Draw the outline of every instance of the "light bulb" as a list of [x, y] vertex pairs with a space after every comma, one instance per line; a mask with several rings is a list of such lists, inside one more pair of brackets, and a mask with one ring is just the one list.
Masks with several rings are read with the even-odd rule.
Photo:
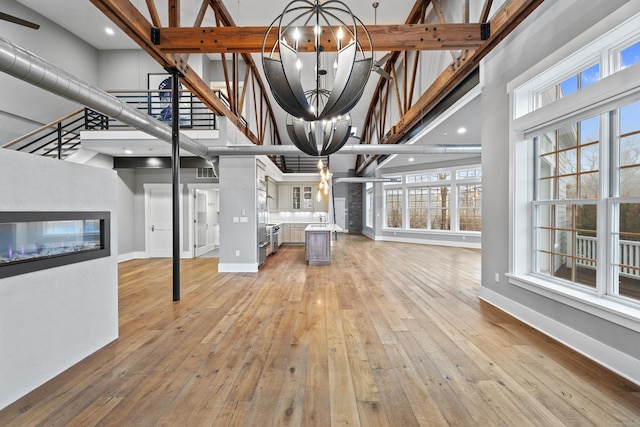
[[317, 164], [317, 168], [319, 169], [323, 169], [324, 167], [323, 163], [321, 159], [319, 159]]
[[320, 190], [318, 190], [317, 195], [317, 200], [319, 203], [322, 199], [322, 194]]

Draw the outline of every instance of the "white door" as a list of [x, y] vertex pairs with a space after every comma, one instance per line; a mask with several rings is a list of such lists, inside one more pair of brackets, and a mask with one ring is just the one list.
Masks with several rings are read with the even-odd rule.
[[208, 217], [207, 208], [208, 202], [207, 193], [204, 191], [196, 190], [195, 205], [195, 220], [194, 224], [195, 228], [194, 232], [195, 238], [195, 255], [196, 257], [200, 256], [208, 251], [208, 227], [207, 215]]
[[335, 223], [339, 226], [344, 230], [347, 230], [346, 223], [346, 205], [345, 198], [335, 198], [334, 203], [335, 219]]
[[153, 188], [149, 189], [147, 206], [148, 208], [147, 216], [148, 220], [147, 229], [147, 241], [149, 244], [147, 251], [150, 257], [173, 257], [173, 248], [172, 243], [173, 239], [172, 218], [172, 192], [170, 187], [166, 188]]

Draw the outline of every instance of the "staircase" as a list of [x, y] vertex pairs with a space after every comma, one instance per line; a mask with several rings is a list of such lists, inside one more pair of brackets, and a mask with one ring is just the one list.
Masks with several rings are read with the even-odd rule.
[[90, 109], [84, 108], [39, 128], [2, 146], [2, 148], [7, 148], [29, 153], [63, 160], [76, 152], [80, 147], [81, 142], [79, 133], [83, 130], [109, 129], [109, 123], [108, 117]]

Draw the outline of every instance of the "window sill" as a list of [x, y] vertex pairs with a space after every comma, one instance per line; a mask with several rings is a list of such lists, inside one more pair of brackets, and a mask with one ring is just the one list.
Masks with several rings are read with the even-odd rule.
[[640, 333], [640, 304], [636, 304], [608, 296], [599, 297], [593, 293], [565, 286], [546, 280], [542, 277], [533, 275], [519, 275], [507, 274], [510, 283], [558, 302], [635, 331]]

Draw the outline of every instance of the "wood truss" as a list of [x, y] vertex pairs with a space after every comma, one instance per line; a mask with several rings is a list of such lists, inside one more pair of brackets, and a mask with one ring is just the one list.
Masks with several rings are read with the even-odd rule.
[[[404, 25], [368, 25], [375, 51], [392, 51], [391, 55], [384, 68], [392, 79], [380, 78], [372, 98], [360, 138], [365, 143], [392, 144], [399, 143], [418, 122], [473, 71], [482, 59], [544, 0], [508, 0], [488, 23], [493, 0], [485, 0], [479, 23], [469, 23], [469, 0], [457, 0], [462, 4], [461, 23], [447, 23], [441, 5], [444, 0], [417, 0]], [[146, 0], [151, 23], [129, 0], [90, 0], [98, 8], [165, 68], [176, 68], [183, 73], [183, 84], [215, 113], [226, 117], [256, 145], [268, 144], [279, 145], [281, 141], [268, 94], [250, 52], [260, 52], [267, 27], [237, 27], [222, 0], [203, 0], [193, 26], [182, 26], [180, 22], [180, 0], [168, 0], [167, 25], [163, 26], [154, 0]], [[226, 104], [187, 63], [190, 53], [220, 54], [229, 99]], [[450, 50], [453, 60], [422, 94], [417, 92], [420, 70], [421, 52], [428, 50]], [[359, 175], [376, 159], [376, 155], [360, 155], [357, 160], [356, 171]], [[206, 14], [211, 9], [215, 17], [216, 27], [201, 27]], [[241, 116], [245, 105], [250, 103], [255, 116], [251, 121]], [[324, 35], [323, 47], [328, 50], [336, 49], [335, 41]]]
[[[164, 68], [177, 68], [183, 75], [182, 80], [185, 87], [189, 90], [216, 114], [227, 117], [252, 143], [259, 145], [267, 144], [280, 145], [281, 141], [270, 100], [267, 91], [256, 66], [250, 54], [239, 52], [219, 52], [225, 79], [227, 98], [222, 97], [212, 89], [188, 64], [189, 53], [194, 49], [188, 49], [183, 52], [165, 52], [157, 44], [157, 29], [161, 27], [161, 18], [154, 0], [146, 0], [151, 23], [129, 0], [92, 0], [90, 1], [118, 26]], [[187, 30], [200, 27], [208, 11], [212, 9], [218, 29], [236, 27], [231, 16], [221, 0], [203, 0], [192, 28], [180, 27], [180, 0], [168, 0], [167, 22], [170, 28]], [[249, 104], [254, 117], [243, 117], [242, 113]]]
[[[420, 51], [411, 49], [394, 50], [386, 64], [385, 69], [393, 79], [380, 78], [371, 102], [360, 139], [363, 143], [394, 144], [401, 142], [413, 127], [468, 76], [478, 65], [481, 59], [487, 54], [533, 11], [541, 4], [544, 0], [507, 0], [489, 23], [490, 35], [479, 47], [463, 49], [460, 53], [451, 51], [453, 60], [422, 94], [416, 94], [416, 84], [419, 78]], [[427, 18], [435, 16], [438, 22], [438, 26], [446, 24], [440, 4], [443, 0], [418, 0], [405, 23], [424, 25]], [[360, 175], [379, 155], [362, 155], [357, 158], [356, 174]], [[493, 0], [485, 0], [479, 23], [487, 23]], [[463, 21], [469, 21], [468, 0], [462, 0], [463, 11], [462, 16]], [[397, 120], [389, 120], [392, 116]]]

